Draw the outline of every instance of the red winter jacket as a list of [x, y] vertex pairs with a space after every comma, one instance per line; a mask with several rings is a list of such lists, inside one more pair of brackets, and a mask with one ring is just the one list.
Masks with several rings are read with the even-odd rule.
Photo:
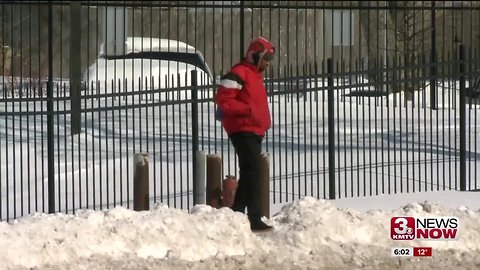
[[215, 96], [215, 101], [222, 113], [222, 123], [227, 134], [231, 134], [242, 131], [251, 132], [264, 137], [266, 131], [270, 128], [271, 124], [270, 112], [267, 97], [267, 93], [264, 84], [263, 72], [258, 71], [257, 66], [244, 59], [242, 62], [232, 67], [230, 71], [222, 77], [219, 87]]

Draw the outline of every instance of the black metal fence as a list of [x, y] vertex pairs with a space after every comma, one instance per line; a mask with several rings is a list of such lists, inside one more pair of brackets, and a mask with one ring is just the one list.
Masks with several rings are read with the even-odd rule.
[[[215, 121], [212, 99], [217, 78], [241, 57], [251, 37], [261, 35], [271, 40], [277, 47], [277, 56], [266, 75], [273, 125], [266, 137], [265, 150], [270, 153], [272, 203], [288, 202], [300, 197], [335, 198], [451, 189], [476, 190], [480, 185], [477, 181], [477, 99], [472, 87], [479, 61], [476, 49], [480, 44], [480, 12], [477, 1], [137, 1], [30, 2], [4, 0], [0, 7], [1, 22], [0, 41], [2, 47], [0, 89], [0, 218], [7, 220], [34, 212], [73, 212], [81, 208], [103, 209], [118, 205], [132, 207], [133, 153], [148, 152], [151, 159], [150, 174], [151, 201], [188, 209], [192, 204], [194, 141], [198, 140], [200, 150], [210, 153], [222, 153], [225, 174], [237, 174], [235, 155], [219, 123]], [[192, 70], [196, 71], [198, 83], [192, 83]], [[190, 92], [197, 88], [198, 98], [193, 99]], [[195, 118], [199, 120], [198, 131], [192, 125]]]

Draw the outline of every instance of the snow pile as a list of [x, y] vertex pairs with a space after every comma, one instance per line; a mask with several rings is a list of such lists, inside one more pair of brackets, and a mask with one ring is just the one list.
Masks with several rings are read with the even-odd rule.
[[[480, 252], [480, 232], [476, 229], [480, 223], [480, 211], [463, 207], [456, 209], [448, 209], [427, 202], [409, 204], [394, 211], [377, 211], [361, 213], [351, 209], [341, 209], [326, 201], [307, 197], [286, 206], [267, 222], [275, 226], [274, 232], [254, 234], [250, 230], [246, 216], [227, 209], [216, 209], [203, 205], [196, 206], [189, 212], [158, 205], [148, 212], [137, 212], [120, 207], [104, 211], [85, 210], [73, 215], [57, 214], [53, 215], [37, 214], [8, 223], [0, 223], [0, 233], [2, 237], [0, 258], [3, 269], [22, 269], [26, 268], [49, 269], [243, 269], [314, 269], [322, 268], [411, 269], [448, 268], [462, 266], [480, 268], [480, 259], [474, 256]], [[460, 239], [456, 241], [394, 241], [390, 239], [390, 219], [394, 216], [457, 216], [460, 220]], [[433, 256], [428, 258], [395, 258], [390, 255], [392, 247], [433, 246]]]

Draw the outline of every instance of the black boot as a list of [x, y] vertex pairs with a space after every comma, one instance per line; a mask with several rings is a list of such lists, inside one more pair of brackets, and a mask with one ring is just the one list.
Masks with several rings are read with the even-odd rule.
[[272, 226], [268, 225], [262, 221], [260, 217], [249, 216], [250, 226], [250, 227], [253, 232], [259, 232], [272, 230], [273, 228]]

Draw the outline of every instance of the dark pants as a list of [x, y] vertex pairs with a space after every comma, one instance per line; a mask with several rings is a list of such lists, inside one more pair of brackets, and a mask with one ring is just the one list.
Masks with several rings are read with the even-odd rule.
[[245, 132], [230, 134], [230, 139], [235, 149], [239, 163], [240, 175], [234, 203], [232, 209], [235, 211], [245, 212], [245, 207], [247, 207], [248, 217], [261, 217], [261, 212], [260, 208], [261, 200], [260, 196], [261, 194], [261, 147], [262, 137], [253, 133]]

